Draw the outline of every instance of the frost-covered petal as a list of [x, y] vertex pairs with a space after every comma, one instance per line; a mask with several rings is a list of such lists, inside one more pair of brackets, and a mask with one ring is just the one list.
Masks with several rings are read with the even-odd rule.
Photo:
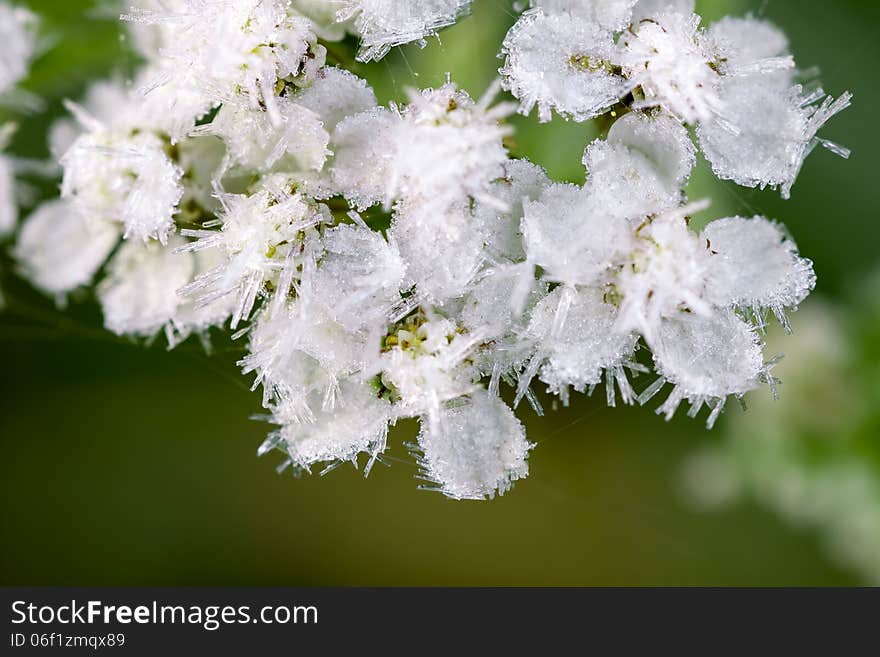
[[695, 0], [638, 0], [632, 11], [632, 24], [637, 25], [643, 21], [653, 19], [664, 14], [673, 13], [689, 16], [695, 12]]
[[686, 123], [709, 120], [718, 110], [719, 102], [715, 88], [719, 78], [714, 66], [714, 53], [699, 29], [700, 17], [694, 14], [664, 13], [649, 20], [643, 20], [630, 31], [624, 32], [620, 39], [620, 50], [616, 61], [623, 67], [623, 73], [633, 87], [640, 87], [644, 98], [638, 106], [659, 106]]
[[316, 302], [322, 304], [330, 316], [341, 324], [351, 329], [357, 329], [374, 321], [387, 323], [395, 305], [401, 301], [399, 291], [405, 272], [405, 264], [398, 251], [396, 244], [387, 242], [380, 233], [361, 227], [342, 225], [325, 231], [323, 238], [323, 252], [319, 266], [310, 282]]
[[375, 108], [344, 119], [335, 129], [331, 142], [334, 155], [330, 170], [333, 188], [343, 195], [359, 209], [363, 210], [385, 200], [393, 155], [388, 148], [393, 139], [394, 129], [401, 120], [399, 115], [384, 108]]
[[455, 208], [446, 214], [425, 213], [421, 207], [408, 205], [397, 209], [389, 234], [395, 241], [406, 264], [406, 279], [419, 293], [436, 302], [462, 295], [474, 279], [485, 259], [482, 236], [476, 228], [468, 224], [470, 216], [464, 207]]
[[188, 253], [178, 254], [173, 250], [185, 241], [178, 236], [172, 236], [166, 246], [153, 242], [147, 244], [131, 241], [124, 243], [108, 264], [108, 276], [98, 285], [97, 292], [103, 311], [106, 328], [115, 333], [149, 337], [172, 324], [182, 300], [176, 291], [189, 281], [194, 272], [194, 256]]
[[542, 168], [523, 159], [513, 159], [504, 164], [504, 176], [493, 183], [488, 191], [489, 200], [477, 201], [474, 206], [473, 217], [484, 237], [486, 250], [495, 259], [499, 261], [521, 262], [525, 257], [521, 224], [524, 213], [524, 203], [536, 200], [551, 183], [549, 177]]
[[610, 31], [619, 31], [630, 24], [633, 6], [637, 4], [637, 0], [531, 0], [531, 7], [539, 6], [547, 13], [569, 13], [590, 21]]
[[[708, 30], [708, 36], [712, 40], [722, 62], [724, 70], [734, 74], [748, 71], [757, 64], [764, 62], [769, 66], [772, 62], [768, 61], [789, 56], [787, 37], [780, 29], [768, 21], [749, 16], [743, 17], [728, 16], [712, 24]], [[784, 73], [781, 78], [783, 84], [790, 80], [794, 65], [783, 69]]]
[[100, 220], [91, 221], [83, 217], [67, 202], [57, 199], [42, 203], [24, 222], [13, 251], [21, 274], [38, 288], [46, 293], [62, 297], [79, 286], [89, 284], [98, 270], [108, 257], [120, 238], [121, 232], [117, 226]]
[[724, 311], [709, 316], [687, 313], [665, 319], [660, 323], [655, 339], [650, 342], [658, 373], [676, 386], [678, 397], [704, 401], [725, 398], [729, 395], [742, 395], [758, 387], [764, 368], [760, 342], [751, 327], [732, 312]]
[[245, 105], [229, 103], [223, 105], [211, 124], [203, 127], [202, 133], [220, 136], [227, 145], [233, 160], [243, 166], [261, 171], [285, 166], [289, 170], [320, 170], [329, 154], [328, 147], [330, 137], [318, 115], [290, 99], [282, 98], [277, 101], [277, 115], [275, 119], [267, 112], [253, 109]]
[[346, 380], [330, 401], [319, 391], [313, 391], [305, 401], [313, 411], [313, 417], [303, 420], [298, 410], [293, 413], [293, 418], [285, 417], [285, 404], [281, 404], [273, 413], [274, 421], [284, 425], [269, 438], [268, 444], [277, 443], [287, 454], [295, 466], [307, 469], [315, 463], [354, 460], [361, 452], [373, 456], [384, 451], [389, 421], [392, 415], [391, 404], [377, 395], [375, 389], [368, 383]]
[[337, 18], [341, 21], [353, 20], [355, 32], [360, 36], [361, 44], [358, 60], [365, 62], [382, 59], [392, 47], [416, 41], [423, 41], [425, 37], [433, 35], [439, 30], [454, 23], [470, 9], [471, 0], [409, 0], [402, 2], [395, 0], [340, 0]]
[[610, 302], [605, 292], [599, 288], [586, 288], [574, 291], [560, 287], [539, 302], [532, 313], [526, 336], [535, 342], [541, 363], [540, 378], [555, 393], [569, 386], [582, 393], [588, 386], [599, 384], [604, 370], [620, 367], [633, 353], [637, 337], [629, 332], [618, 330], [616, 325], [618, 308]]
[[819, 106], [807, 104], [800, 88], [781, 89], [777, 83], [765, 76], [732, 76], [724, 78], [719, 88], [722, 107], [721, 115], [699, 126], [698, 131], [701, 146], [716, 175], [722, 179], [731, 180], [743, 186], [780, 188], [783, 196], [787, 198], [808, 154], [818, 142], [844, 156], [848, 156], [848, 150], [816, 138], [817, 132], [831, 118], [848, 107], [852, 96], [846, 93], [836, 100], [828, 97]]
[[309, 110], [321, 120], [324, 130], [332, 134], [337, 125], [345, 118], [373, 108], [377, 104], [375, 94], [367, 82], [348, 71], [334, 67], [323, 67], [317, 74], [312, 84], [298, 92], [294, 97], [296, 104]]
[[418, 444], [422, 454], [420, 461], [425, 477], [435, 482], [442, 493], [454, 499], [486, 499], [508, 491], [514, 482], [528, 475], [527, 455], [532, 446], [526, 438], [524, 429], [511, 410], [498, 398], [483, 391], [476, 391], [471, 395], [443, 408], [436, 418], [423, 418]]
[[581, 188], [572, 185], [554, 184], [547, 189], [537, 201], [526, 203], [523, 224], [524, 241], [529, 262], [542, 267], [550, 280], [585, 285], [595, 283], [612, 263], [620, 252], [628, 249], [630, 244], [630, 229], [626, 221], [612, 214]]
[[711, 254], [707, 293], [715, 305], [760, 308], [771, 308], [780, 315], [783, 308], [798, 306], [815, 287], [816, 278], [811, 261], [799, 257], [796, 244], [787, 237], [781, 226], [757, 215], [752, 218], [733, 217], [712, 221], [701, 234]]
[[[256, 383], [264, 388], [263, 402], [265, 406], [283, 405], [283, 423], [310, 421], [319, 408], [313, 408], [311, 400], [312, 392], [322, 399], [332, 394], [338, 385], [338, 379], [363, 368], [366, 360], [374, 358], [369, 352], [369, 343], [360, 336], [347, 331], [324, 315], [319, 308], [301, 299], [294, 303], [278, 307], [267, 306], [257, 317], [249, 334], [248, 355], [240, 361], [244, 374], [256, 373]], [[378, 356], [378, 339], [375, 339], [375, 351]]]
[[639, 112], [632, 112], [617, 120], [612, 126], [607, 137], [608, 143], [620, 143], [644, 156], [654, 167], [657, 172], [668, 184], [669, 188], [681, 188], [686, 182], [696, 162], [695, 148], [686, 129], [677, 121], [667, 114], [647, 114]]
[[520, 102], [520, 112], [528, 115], [536, 105], [541, 122], [549, 121], [554, 110], [561, 115], [579, 121], [585, 121], [603, 113], [628, 91], [629, 85], [612, 70], [611, 62], [615, 48], [612, 33], [596, 24], [582, 20], [569, 14], [546, 14], [539, 10], [533, 10], [524, 14], [506, 36], [502, 51], [506, 57], [505, 64], [500, 71], [504, 78], [504, 85]]

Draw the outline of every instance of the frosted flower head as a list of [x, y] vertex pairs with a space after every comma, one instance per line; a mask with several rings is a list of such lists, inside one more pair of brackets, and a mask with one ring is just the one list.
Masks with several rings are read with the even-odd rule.
[[382, 383], [392, 391], [402, 411], [407, 415], [436, 414], [443, 403], [468, 393], [472, 389], [471, 374], [464, 360], [475, 345], [474, 337], [461, 333], [453, 321], [439, 316], [428, 317], [420, 311], [402, 320], [390, 328], [383, 341], [382, 370]]
[[848, 157], [849, 150], [816, 137], [826, 122], [849, 106], [853, 95], [846, 93], [836, 100], [821, 93], [806, 97], [800, 87], [781, 87], [773, 77], [757, 76], [725, 77], [718, 89], [723, 108], [719, 116], [700, 125], [698, 131], [701, 147], [718, 178], [731, 180], [743, 186], [780, 188], [783, 197], [788, 198], [807, 156], [816, 145], [822, 145], [844, 157]]
[[418, 439], [418, 447], [421, 453], [419, 462], [425, 478], [435, 483], [437, 490], [454, 499], [485, 499], [507, 492], [514, 482], [528, 475], [527, 455], [532, 446], [526, 438], [524, 429], [511, 410], [500, 399], [478, 389], [468, 396], [446, 406], [435, 417], [423, 419]]
[[233, 328], [243, 319], [248, 318], [259, 296], [270, 291], [282, 299], [288, 294], [298, 267], [302, 267], [304, 260], [315, 259], [313, 247], [307, 248], [308, 231], [326, 220], [325, 208], [318, 206], [299, 194], [291, 194], [284, 191], [264, 189], [250, 195], [222, 195], [223, 208], [219, 229], [186, 229], [181, 234], [197, 239], [181, 247], [181, 250], [198, 251], [215, 248], [221, 256], [219, 264], [196, 279], [181, 292], [203, 302], [229, 296], [235, 299], [231, 323]]
[[174, 235], [165, 246], [154, 242], [146, 244], [134, 241], [124, 243], [108, 264], [108, 274], [98, 287], [98, 295], [104, 314], [106, 328], [115, 333], [149, 338], [163, 329], [170, 330], [182, 301], [176, 291], [189, 282], [193, 273], [193, 257], [189, 254], [179, 255], [173, 250], [185, 242], [182, 238]]
[[687, 124], [710, 119], [718, 110], [720, 105], [715, 88], [719, 78], [711, 48], [699, 30], [700, 18], [693, 14], [664, 13], [653, 18], [644, 20], [622, 35], [619, 59], [624, 74], [633, 86], [640, 89], [643, 97], [638, 104], [642, 106], [660, 106]]
[[165, 74], [158, 82], [182, 89], [193, 88], [213, 102], [238, 102], [257, 110], [267, 110], [275, 121], [275, 97], [288, 85], [296, 87], [311, 79], [323, 63], [325, 51], [317, 42], [310, 20], [291, 9], [289, 0], [243, 0], [235, 2], [220, 0], [183, 0], [170, 9], [144, 9], [125, 16], [130, 20], [157, 26], [164, 32], [162, 40], [164, 46], [159, 53]]
[[368, 454], [368, 468], [374, 459], [385, 450], [389, 423], [392, 415], [391, 403], [377, 396], [375, 389], [370, 383], [346, 379], [329, 399], [319, 391], [312, 391], [306, 401], [307, 405], [315, 410], [311, 417], [304, 419], [295, 411], [292, 418], [285, 417], [290, 405], [282, 404], [275, 409], [272, 419], [283, 427], [272, 433], [261, 448], [261, 453], [274, 446], [285, 452], [294, 467], [308, 470], [313, 464], [349, 461], [357, 463], [358, 454]]
[[402, 120], [394, 131], [394, 161], [388, 186], [388, 198], [419, 202], [426, 212], [443, 212], [456, 203], [470, 199], [486, 198], [490, 183], [504, 174], [503, 166], [508, 158], [502, 139], [512, 131], [500, 122], [511, 112], [508, 104], [490, 106], [498, 87], [493, 86], [477, 103], [451, 82], [438, 89], [410, 93], [410, 104], [403, 113]]
[[353, 21], [354, 30], [360, 38], [361, 46], [358, 59], [364, 62], [378, 60], [385, 56], [392, 47], [416, 41], [424, 46], [424, 39], [453, 24], [470, 9], [471, 0], [409, 0], [402, 2], [391, 0], [339, 0], [340, 8], [337, 14], [338, 21]]
[[68, 293], [81, 286], [88, 285], [118, 243], [121, 231], [119, 225], [96, 218], [83, 216], [69, 203], [59, 198], [42, 203], [25, 221], [19, 233], [13, 253], [20, 273], [37, 288], [63, 301]]
[[661, 319], [685, 311], [705, 315], [711, 312], [709, 304], [704, 301], [704, 288], [707, 274], [709, 254], [705, 246], [687, 226], [686, 215], [701, 206], [673, 211], [648, 219], [636, 229], [634, 247], [615, 282], [622, 299], [618, 326], [623, 330], [639, 330], [651, 344]]
[[584, 121], [604, 113], [627, 91], [628, 85], [613, 69], [615, 46], [612, 33], [597, 24], [567, 13], [547, 14], [539, 9], [524, 14], [508, 34], [502, 47], [505, 63], [500, 72], [504, 78], [504, 87], [520, 100], [520, 113], [528, 115], [536, 105], [541, 122], [549, 121], [554, 110], [562, 116]]
[[183, 193], [181, 182], [183, 171], [168, 158], [164, 142], [152, 133], [120, 134], [103, 129], [80, 136], [63, 157], [64, 177], [62, 184], [62, 196], [70, 201], [81, 214], [103, 220], [120, 222], [124, 227], [125, 238], [143, 241], [155, 239], [165, 243], [174, 228], [174, 215]]
[[716, 220], [707, 225], [701, 235], [710, 253], [711, 266], [707, 294], [714, 304], [723, 307], [752, 308], [759, 317], [759, 311], [768, 307], [787, 326], [784, 309], [797, 307], [815, 287], [816, 279], [811, 262], [799, 256], [796, 246], [786, 235], [781, 227], [765, 218], [758, 216], [750, 219], [735, 217]]

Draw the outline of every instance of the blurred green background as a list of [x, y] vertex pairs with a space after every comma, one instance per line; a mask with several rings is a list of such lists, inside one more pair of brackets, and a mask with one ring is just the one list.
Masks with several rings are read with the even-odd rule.
[[[846, 585], [866, 583], [866, 574], [829, 557], [818, 529], [791, 522], [748, 500], [713, 514], [698, 512], [681, 491], [681, 467], [695, 448], [724, 441], [735, 431], [760, 431], [760, 423], [738, 423], [736, 408], [711, 433], [683, 414], [666, 424], [649, 409], [607, 409], [597, 394], [539, 419], [526, 408], [522, 415], [536, 448], [530, 461], [531, 476], [493, 502], [454, 502], [416, 489], [416, 468], [400, 444], [413, 438], [416, 425], [404, 422], [391, 436], [393, 467], [377, 467], [367, 480], [350, 468], [301, 479], [275, 475], [276, 456], [254, 456], [268, 426], [248, 418], [261, 408], [234, 364], [235, 354], [221, 338], [211, 358], [190, 342], [173, 352], [115, 339], [100, 329], [100, 314], [86, 295], [62, 313], [11, 275], [5, 262], [2, 285], [10, 305], [0, 317], [0, 355], [3, 365], [0, 423], [2, 507], [0, 565], [3, 584], [500, 585]], [[784, 221], [819, 272], [819, 290], [844, 325], [857, 324], [868, 294], [860, 284], [878, 266], [880, 139], [875, 110], [879, 105], [880, 4], [870, 0], [704, 0], [697, 7], [707, 21], [727, 13], [754, 12], [776, 21], [789, 35], [800, 67], [820, 65], [825, 88], [834, 95], [850, 88], [856, 104], [827, 127], [822, 135], [854, 149], [848, 163], [822, 150], [809, 159], [790, 200], [713, 181], [703, 168], [692, 183], [691, 196], [713, 198], [712, 216], [761, 213]], [[125, 71], [134, 65], [116, 22], [85, 0], [31, 0], [28, 4], [43, 16], [52, 47], [35, 65], [26, 87], [50, 100], [48, 113], [24, 118], [11, 150], [22, 157], [46, 157], [46, 126], [62, 113], [61, 99], [79, 97], [87, 81]], [[383, 101], [403, 98], [405, 87], [440, 85], [446, 73], [477, 96], [495, 76], [499, 45], [515, 17], [510, 0], [476, 0], [473, 15], [421, 49], [405, 46], [377, 64], [360, 67]], [[579, 157], [595, 132], [591, 126], [555, 121], [548, 126], [517, 116], [517, 149], [561, 179], [583, 180]], [[841, 395], [792, 396], [760, 413], [807, 404], [820, 418], [855, 413], [852, 404], [875, 405], [880, 382], [877, 339], [856, 362], [846, 384], [861, 392], [853, 403], [841, 403]], [[877, 422], [868, 424], [866, 459], [878, 457]], [[819, 362], [803, 376], [831, 378]], [[844, 441], [830, 430], [821, 439]]]

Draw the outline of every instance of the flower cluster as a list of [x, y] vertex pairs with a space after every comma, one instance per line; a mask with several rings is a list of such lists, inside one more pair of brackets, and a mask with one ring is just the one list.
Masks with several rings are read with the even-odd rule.
[[[328, 44], [353, 32], [361, 41], [360, 59], [374, 60], [401, 43], [422, 41], [465, 13], [470, 3], [459, 0], [145, 0], [125, 14], [145, 63], [131, 84], [97, 83], [50, 136], [64, 170], [61, 197], [39, 207], [21, 228], [14, 251], [22, 273], [41, 289], [62, 300], [72, 289], [95, 282], [108, 330], [146, 338], [164, 332], [170, 345], [224, 325], [248, 345], [240, 366], [253, 380], [276, 428], [259, 450], [281, 449], [294, 470], [366, 460], [366, 472], [383, 456], [390, 424], [413, 417], [422, 423], [414, 453], [428, 486], [456, 499], [493, 497], [527, 474], [531, 442], [500, 389], [510, 385], [514, 408], [525, 398], [540, 413], [536, 382], [567, 404], [571, 391], [591, 391], [604, 382], [608, 402], [644, 403], [670, 383], [661, 412], [669, 418], [686, 399], [692, 416], [708, 406], [711, 426], [729, 398], [775, 382], [760, 337], [768, 312], [787, 325], [786, 317], [813, 289], [816, 276], [781, 226], [763, 217], [717, 219], [697, 233], [688, 222], [709, 204], [687, 199], [683, 191], [697, 159], [687, 126], [696, 126], [700, 144], [719, 176], [745, 184], [780, 186], [786, 195], [808, 151], [819, 142], [818, 127], [849, 102], [848, 94], [835, 102], [793, 84], [793, 64], [779, 30], [757, 19], [728, 19], [704, 31], [688, 2], [617, 0], [543, 1], [523, 16], [505, 40], [502, 79], [476, 100], [450, 81], [436, 89], [410, 90], [407, 104], [380, 106], [365, 79], [326, 63]], [[585, 185], [554, 184], [539, 166], [508, 155], [509, 118], [518, 104], [496, 100], [502, 85], [521, 101], [520, 108], [585, 120], [607, 112], [617, 118], [606, 137], [585, 146]], [[652, 366], [657, 376], [637, 394], [630, 380]]]
[[523, 15], [507, 36], [503, 48], [505, 85], [521, 102], [521, 111], [527, 115], [536, 105], [541, 121], [548, 121], [554, 112], [581, 122], [604, 114], [622, 101], [635, 110], [660, 110], [697, 129], [700, 145], [717, 176], [745, 186], [779, 188], [787, 198], [806, 157], [818, 143], [846, 157], [846, 149], [816, 137], [819, 130], [831, 117], [848, 107], [852, 96], [847, 93], [835, 100], [814, 85], [797, 84], [798, 74], [784, 34], [770, 23], [753, 17], [728, 17], [703, 29], [692, 0], [531, 0], [535, 7]]

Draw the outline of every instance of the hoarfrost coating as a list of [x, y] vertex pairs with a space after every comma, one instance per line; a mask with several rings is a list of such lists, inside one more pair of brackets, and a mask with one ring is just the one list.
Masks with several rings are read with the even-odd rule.
[[[690, 2], [651, 0], [534, 0], [499, 47], [504, 60], [499, 80], [476, 99], [450, 80], [438, 88], [407, 91], [407, 103], [380, 106], [367, 81], [326, 61], [335, 41], [356, 34], [361, 61], [375, 60], [402, 43], [419, 43], [467, 14], [471, 3], [458, 0], [383, 1], [283, 0], [143, 0], [123, 16], [145, 63], [130, 84], [99, 82], [70, 110], [74, 119], [53, 128], [52, 148], [64, 169], [60, 196], [35, 209], [19, 232], [14, 251], [21, 274], [59, 301], [78, 287], [95, 285], [109, 331], [147, 338], [164, 334], [171, 348], [194, 333], [206, 340], [211, 327], [228, 329], [247, 347], [239, 365], [260, 391], [273, 429], [259, 451], [282, 451], [282, 469], [327, 471], [344, 461], [369, 471], [387, 449], [390, 426], [402, 418], [417, 418], [422, 428], [411, 448], [427, 487], [457, 499], [491, 498], [527, 475], [530, 444], [523, 425], [500, 394], [504, 384], [516, 408], [525, 400], [540, 414], [539, 389], [569, 404], [570, 395], [603, 387], [608, 404], [645, 403], [664, 392], [657, 412], [670, 419], [685, 401], [712, 426], [729, 400], [766, 385], [775, 391], [774, 354], [764, 354], [762, 332], [771, 313], [783, 324], [816, 284], [813, 268], [781, 225], [763, 216], [717, 218], [697, 233], [689, 221], [711, 205], [684, 193], [700, 149], [718, 176], [746, 186], [775, 187], [788, 197], [808, 153], [818, 144], [845, 155], [848, 151], [817, 136], [826, 122], [849, 105], [849, 93], [832, 100], [812, 84], [802, 86], [784, 34], [765, 20], [733, 17], [705, 26]], [[584, 145], [585, 184], [554, 183], [537, 164], [509, 156], [510, 116], [516, 111], [583, 121], [603, 115], [614, 121], [605, 137]], [[14, 77], [29, 53], [21, 46], [4, 67]], [[503, 86], [516, 102], [498, 98]]]

